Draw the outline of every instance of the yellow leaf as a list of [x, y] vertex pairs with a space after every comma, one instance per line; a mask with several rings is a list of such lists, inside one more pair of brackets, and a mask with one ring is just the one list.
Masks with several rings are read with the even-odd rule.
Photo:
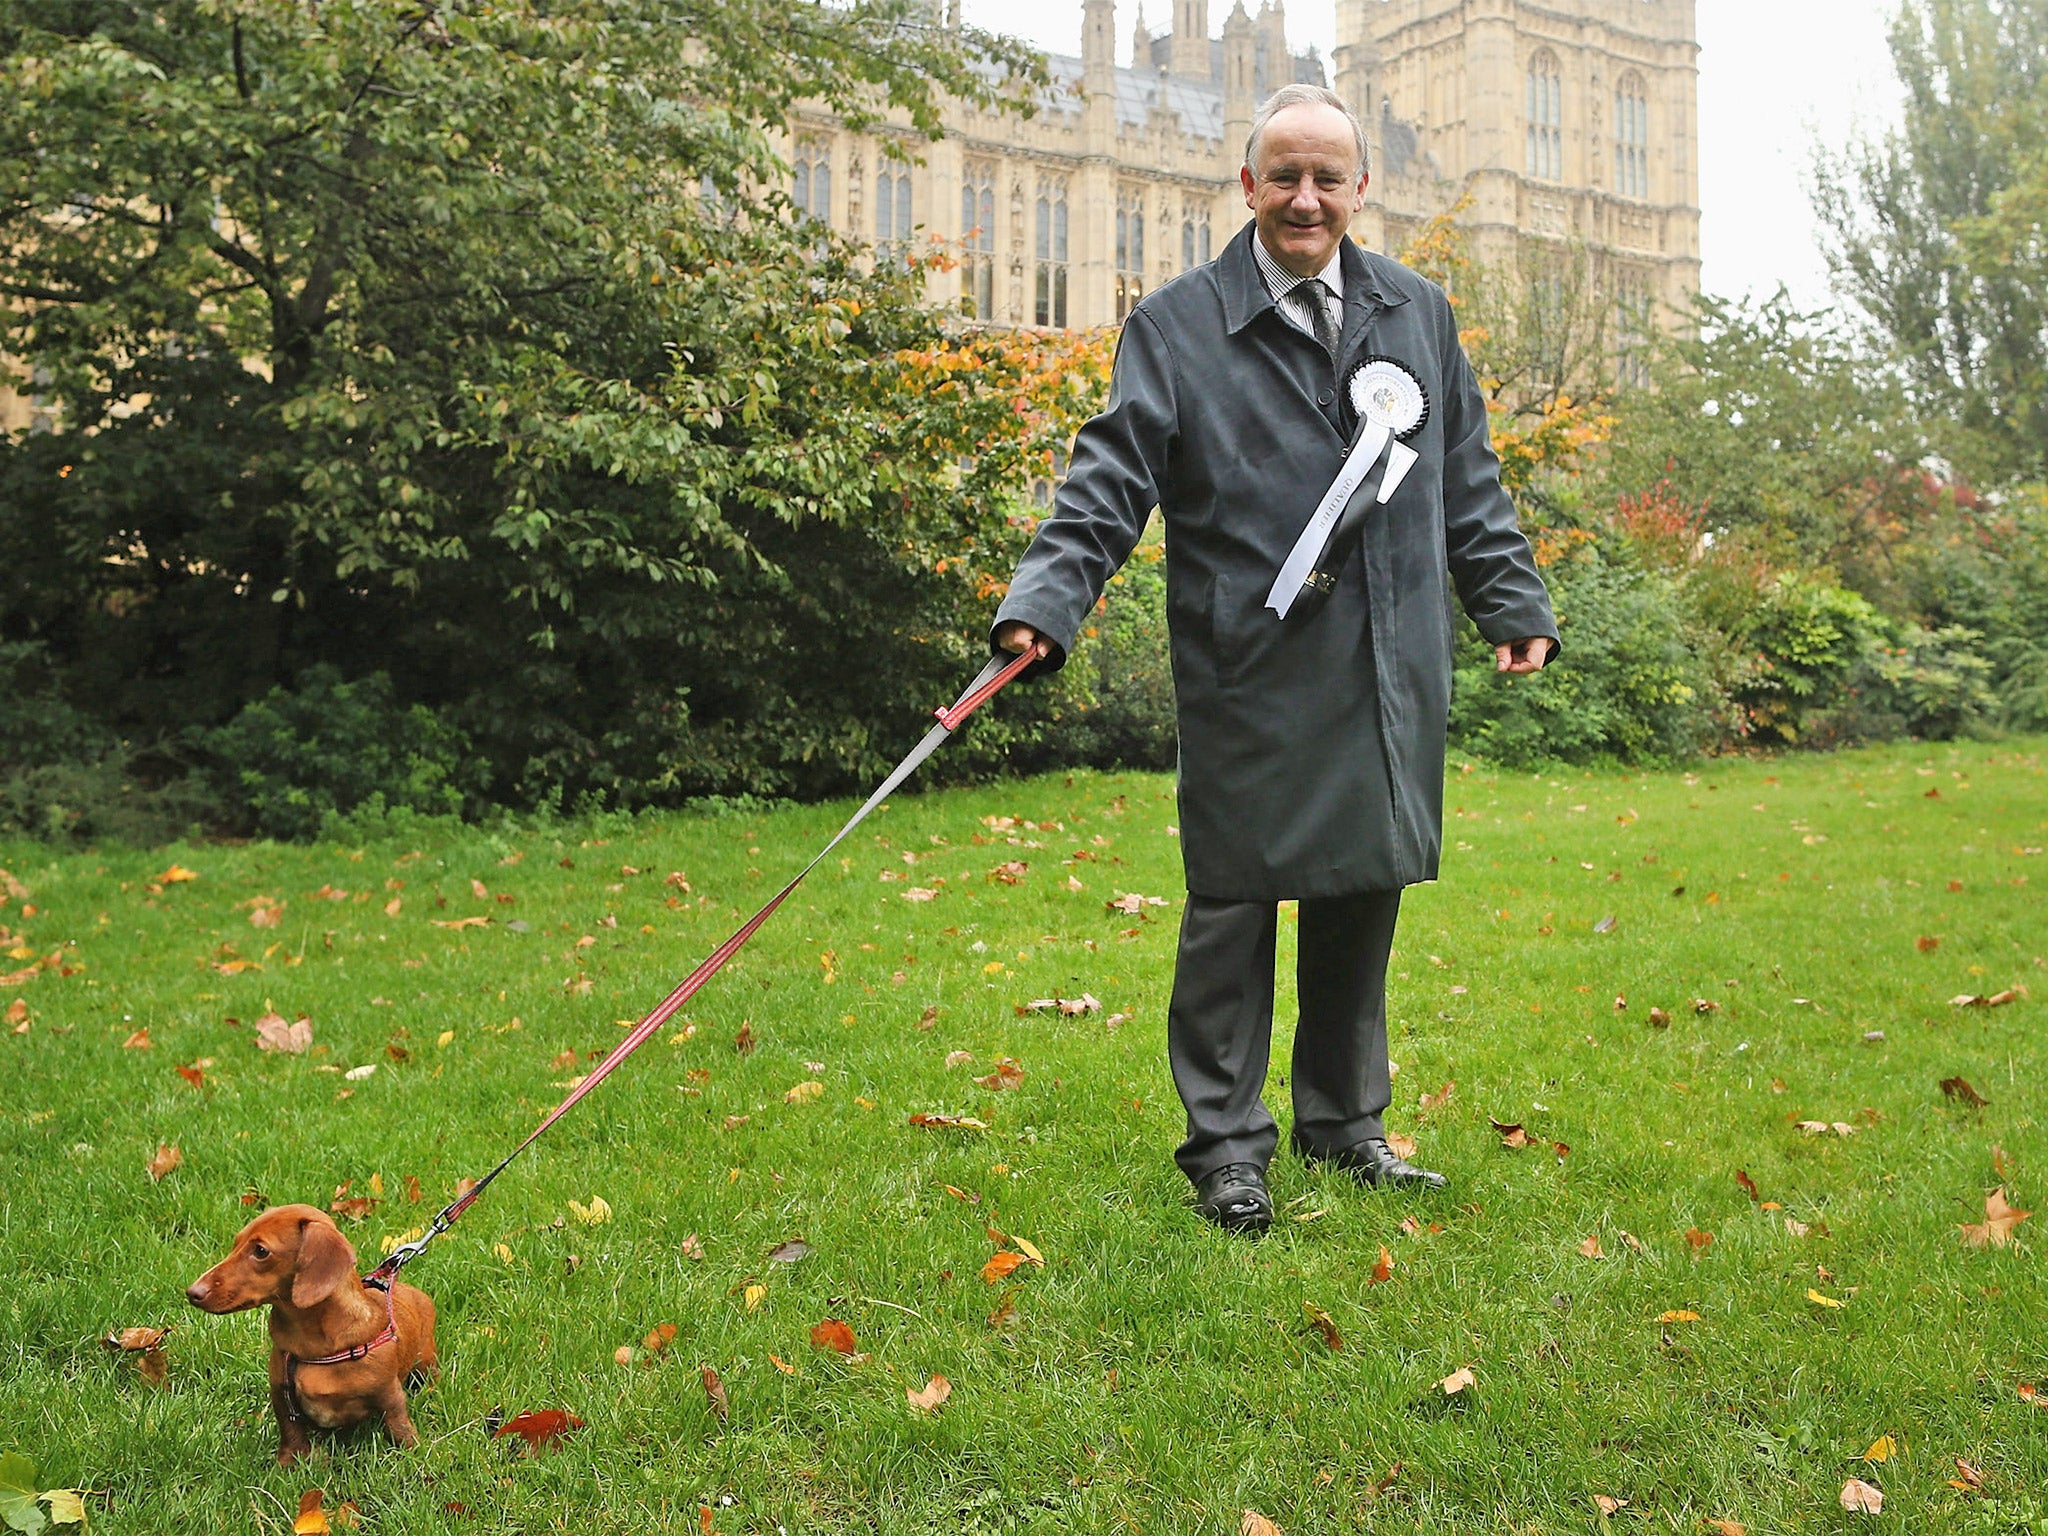
[[52, 1524], [85, 1524], [86, 1517], [81, 1495], [77, 1489], [63, 1488], [46, 1490], [39, 1497], [49, 1506], [49, 1519]]
[[1867, 1463], [1883, 1463], [1898, 1454], [1899, 1448], [1895, 1439], [1888, 1434], [1877, 1439], [1859, 1459]]
[[444, 1048], [451, 1043], [455, 1037], [455, 1032], [452, 1028], [440, 1032], [437, 1038], [437, 1047]]
[[590, 1226], [602, 1224], [610, 1220], [613, 1210], [602, 1197], [593, 1195], [587, 1206], [572, 1199], [567, 1202], [572, 1213], [580, 1223]]
[[748, 1285], [744, 1292], [744, 1302], [746, 1310], [751, 1312], [759, 1309], [767, 1294], [765, 1286], [757, 1283]]
[[1040, 1250], [1027, 1239], [1011, 1235], [1010, 1241], [1026, 1259], [1035, 1265], [1043, 1267], [1045, 1262]]
[[792, 1104], [808, 1102], [819, 1098], [825, 1090], [821, 1081], [811, 1080], [796, 1084], [785, 1093], [785, 1101]]
[[514, 1263], [514, 1255], [509, 1246], [501, 1242], [493, 1245], [493, 1253], [500, 1261], [508, 1265]]
[[331, 1528], [322, 1507], [323, 1491], [312, 1487], [301, 1494], [299, 1511], [292, 1528], [294, 1536], [327, 1536]]
[[1661, 1323], [1668, 1323], [1691, 1322], [1701, 1320], [1701, 1315], [1694, 1311], [1681, 1309], [1667, 1311], [1661, 1314], [1657, 1320]]
[[156, 882], [165, 885], [194, 881], [199, 878], [199, 874], [174, 863], [164, 872], [156, 877]]
[[1809, 1288], [1806, 1294], [1808, 1300], [1817, 1305], [1831, 1309], [1841, 1309], [1846, 1307], [1846, 1302], [1825, 1295], [1813, 1288]]

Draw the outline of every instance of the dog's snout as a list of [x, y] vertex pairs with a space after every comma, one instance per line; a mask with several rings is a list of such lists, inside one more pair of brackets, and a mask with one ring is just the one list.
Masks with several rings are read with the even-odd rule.
[[186, 1289], [185, 1294], [189, 1302], [193, 1305], [203, 1307], [210, 1292], [210, 1288], [203, 1279], [195, 1282]]

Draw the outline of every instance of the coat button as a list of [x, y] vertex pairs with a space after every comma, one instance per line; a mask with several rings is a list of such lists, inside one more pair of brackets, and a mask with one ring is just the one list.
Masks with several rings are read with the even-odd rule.
[[1320, 406], [1327, 407], [1332, 403], [1333, 396], [1330, 392], [1326, 391], [1318, 395], [1318, 403]]

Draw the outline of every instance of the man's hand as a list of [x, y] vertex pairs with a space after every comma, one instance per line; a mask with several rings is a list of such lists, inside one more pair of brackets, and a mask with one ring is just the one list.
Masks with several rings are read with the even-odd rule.
[[1554, 642], [1544, 636], [1536, 636], [1496, 645], [1497, 672], [1527, 675], [1541, 670], [1555, 649]]
[[1029, 625], [1014, 620], [998, 628], [995, 639], [998, 646], [1009, 653], [1021, 655], [1038, 643], [1039, 637]]

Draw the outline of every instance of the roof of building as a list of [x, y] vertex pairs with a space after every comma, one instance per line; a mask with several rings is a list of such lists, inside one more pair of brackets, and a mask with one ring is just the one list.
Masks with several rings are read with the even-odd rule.
[[[1178, 119], [1185, 135], [1217, 143], [1223, 138], [1224, 92], [1220, 81], [1176, 75], [1164, 67], [1120, 67], [1116, 68], [1115, 115], [1118, 128], [1143, 129], [1154, 111], [1162, 107]], [[1073, 55], [1049, 54], [1046, 59], [1052, 82], [1044, 100], [1044, 110], [1068, 115], [1079, 113], [1085, 101], [1083, 59]], [[1323, 65], [1313, 49], [1308, 54], [1291, 56], [1291, 81], [1324, 84]], [[1220, 69], [1221, 43], [1211, 43]], [[1270, 92], [1262, 88], [1258, 93], [1261, 98]]]

